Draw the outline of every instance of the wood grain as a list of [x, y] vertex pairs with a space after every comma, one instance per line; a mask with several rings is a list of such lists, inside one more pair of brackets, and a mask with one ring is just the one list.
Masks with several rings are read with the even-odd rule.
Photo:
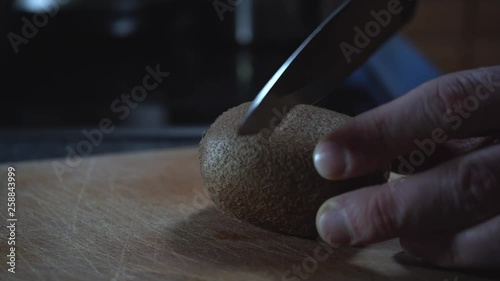
[[[64, 164], [64, 160], [20, 163], [14, 163], [17, 173], [17, 200], [18, 204], [17, 259], [16, 274], [6, 274], [6, 210], [0, 212], [0, 263], [2, 280], [220, 280], [426, 280], [433, 281], [456, 280], [489, 280], [472, 275], [416, 266], [404, 266], [394, 261], [394, 255], [401, 251], [396, 240], [363, 248], [342, 247], [334, 249], [314, 240], [306, 240], [266, 231], [221, 215], [212, 206], [202, 189], [199, 171], [197, 149], [182, 149], [86, 158], [70, 172], [65, 173], [60, 182], [51, 166], [56, 161]], [[294, 268], [300, 268], [304, 275], [300, 277], [293, 274]], [[3, 203], [6, 196], [6, 187], [0, 192]], [[6, 176], [1, 176], [1, 186], [6, 186]], [[2, 165], [0, 171], [6, 171], [7, 165]]]

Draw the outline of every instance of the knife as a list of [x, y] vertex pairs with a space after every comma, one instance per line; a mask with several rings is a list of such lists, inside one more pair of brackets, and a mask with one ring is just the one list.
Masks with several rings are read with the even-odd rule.
[[272, 131], [279, 124], [286, 114], [297, 104], [315, 104], [323, 97], [333, 92], [336, 87], [360, 66], [386, 41], [411, 19], [416, 7], [416, 0], [346, 0], [326, 18], [284, 63], [262, 89], [251, 104], [238, 129], [238, 135], [252, 135], [267, 130]]

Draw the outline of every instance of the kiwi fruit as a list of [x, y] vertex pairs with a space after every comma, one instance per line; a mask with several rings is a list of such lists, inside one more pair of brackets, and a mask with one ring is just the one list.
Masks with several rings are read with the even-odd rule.
[[243, 116], [251, 103], [244, 103], [225, 112], [216, 120], [204, 134], [200, 146], [200, 157], [201, 173], [203, 184], [216, 207], [219, 211], [268, 230], [303, 237], [316, 238], [315, 216], [317, 211], [323, 202], [332, 197], [357, 188], [387, 182], [383, 171], [359, 178], [340, 181], [329, 181], [322, 178], [313, 167], [313, 152], [318, 141], [329, 132], [348, 122], [352, 117], [310, 105], [298, 105], [292, 108], [277, 127], [268, 134], [261, 133], [249, 136], [238, 136], [237, 130]]

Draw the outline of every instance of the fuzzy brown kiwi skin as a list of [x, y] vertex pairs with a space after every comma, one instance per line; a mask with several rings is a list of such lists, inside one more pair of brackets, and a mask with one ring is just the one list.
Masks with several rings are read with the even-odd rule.
[[270, 135], [261, 134], [250, 136], [237, 136], [237, 128], [250, 103], [244, 103], [225, 112], [215, 121], [204, 135], [200, 144], [200, 160], [202, 181], [217, 209], [221, 212], [266, 229], [301, 237], [314, 238], [318, 236], [315, 225], [316, 212], [324, 201], [334, 196], [359, 188], [386, 182], [386, 178], [382, 172], [359, 178], [334, 182], [323, 179], [316, 171], [313, 164], [313, 152], [317, 143], [324, 135], [348, 122], [350, 117], [339, 113], [308, 105], [298, 105], [292, 109]]

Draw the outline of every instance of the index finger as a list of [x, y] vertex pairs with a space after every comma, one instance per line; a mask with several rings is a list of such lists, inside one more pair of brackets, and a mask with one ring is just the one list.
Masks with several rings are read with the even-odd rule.
[[357, 116], [351, 122], [327, 135], [317, 146], [314, 155], [314, 163], [319, 174], [328, 179], [337, 180], [360, 176], [372, 172], [383, 169], [401, 155], [407, 155], [411, 150], [416, 163], [422, 164], [426, 157], [434, 153], [437, 145], [445, 142], [449, 139], [480, 135], [498, 130], [500, 126], [497, 120], [500, 112], [500, 66], [461, 72], [447, 75], [423, 84], [406, 95], [380, 107]]

